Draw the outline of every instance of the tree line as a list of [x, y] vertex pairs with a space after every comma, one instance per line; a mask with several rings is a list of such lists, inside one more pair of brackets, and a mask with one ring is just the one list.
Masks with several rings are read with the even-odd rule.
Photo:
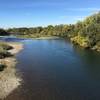
[[54, 26], [50, 25], [46, 27], [42, 27], [28, 28], [15, 28], [9, 29], [6, 31], [12, 34], [18, 35], [22, 36], [20, 35], [25, 36], [33, 37], [37, 36], [35, 37], [48, 36], [60, 36], [64, 37], [68, 35], [66, 34], [70, 31], [68, 30], [72, 30], [70, 29], [71, 27], [71, 25], [65, 25], [61, 24], [63, 25], [58, 25]]
[[96, 49], [96, 45], [99, 49], [100, 45], [100, 12], [99, 12], [95, 14], [92, 14], [94, 15], [88, 17], [83, 21], [79, 21], [75, 24], [65, 25], [61, 24], [63, 25], [58, 25], [54, 26], [50, 25], [46, 27], [37, 27], [25, 28], [27, 27], [21, 28], [11, 28], [7, 30], [0, 29], [0, 35], [6, 35], [4, 34], [10, 35], [8, 34], [15, 35], [16, 35], [20, 37], [34, 38], [35, 37], [50, 36], [68, 37], [75, 43], [76, 43], [84, 47], [88, 48], [88, 47], [90, 48], [95, 46]]

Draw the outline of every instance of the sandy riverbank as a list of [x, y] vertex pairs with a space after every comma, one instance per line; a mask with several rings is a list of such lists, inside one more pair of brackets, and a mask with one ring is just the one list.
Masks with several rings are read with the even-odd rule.
[[[21, 79], [19, 76], [16, 76], [16, 70], [15, 66], [17, 62], [15, 58], [16, 57], [9, 57], [11, 58], [0, 59], [0, 61], [6, 65], [7, 65], [7, 69], [6, 67], [5, 70], [2, 72], [0, 72], [0, 98], [1, 100], [5, 98], [7, 96], [20, 85]], [[23, 49], [23, 45], [18, 43], [9, 43], [9, 45], [10, 45], [14, 48], [11, 50], [8, 51], [12, 53], [11, 54], [15, 55]]]
[[41, 40], [44, 39], [42, 40], [49, 39], [47, 40], [52, 39], [59, 39], [59, 37], [55, 36], [48, 36], [47, 37], [43, 37], [33, 38], [34, 39]]

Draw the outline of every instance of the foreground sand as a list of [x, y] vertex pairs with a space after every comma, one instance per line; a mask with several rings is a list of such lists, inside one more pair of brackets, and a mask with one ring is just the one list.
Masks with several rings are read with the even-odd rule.
[[[6, 58], [1, 60], [0, 58], [0, 62], [7, 65], [7, 68], [4, 68], [6, 69], [2, 72], [0, 72], [0, 99], [2, 100], [3, 99], [7, 96], [15, 89], [20, 85], [21, 79], [20, 77], [16, 75], [16, 70], [15, 66], [17, 62], [16, 61], [15, 57], [9, 57], [11, 58]], [[8, 51], [15, 55], [16, 54], [22, 50], [23, 46], [22, 44], [14, 43], [9, 43], [9, 45], [11, 45], [14, 49]]]

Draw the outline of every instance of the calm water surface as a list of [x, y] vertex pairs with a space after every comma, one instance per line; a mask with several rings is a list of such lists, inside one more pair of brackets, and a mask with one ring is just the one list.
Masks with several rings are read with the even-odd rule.
[[82, 48], [76, 47], [75, 47], [70, 43], [67, 40], [61, 39], [57, 40], [27, 40], [23, 42], [24, 44], [24, 50], [20, 52], [17, 56], [18, 63], [16, 67], [21, 76], [23, 80], [22, 85], [6, 98], [6, 100], [100, 100], [100, 55], [99, 53], [88, 50], [83, 50]]

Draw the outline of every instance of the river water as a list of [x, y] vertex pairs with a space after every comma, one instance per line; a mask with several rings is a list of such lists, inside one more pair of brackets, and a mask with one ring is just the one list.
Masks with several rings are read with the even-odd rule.
[[21, 86], [10, 94], [5, 100], [100, 100], [100, 53], [95, 52], [90, 50], [85, 50], [77, 46], [73, 46], [70, 42], [64, 39], [59, 39], [55, 40], [27, 40], [23, 41], [24, 47], [24, 48], [16, 57], [18, 61], [18, 63], [16, 67], [23, 81]]

